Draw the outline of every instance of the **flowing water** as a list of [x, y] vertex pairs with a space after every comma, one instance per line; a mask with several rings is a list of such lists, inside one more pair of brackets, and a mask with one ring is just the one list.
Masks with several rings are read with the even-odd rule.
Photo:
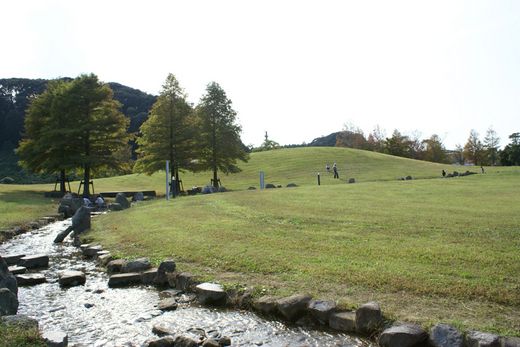
[[[47, 283], [29, 287], [20, 287], [18, 297], [20, 305], [17, 313], [28, 315], [38, 320], [42, 331], [62, 330], [69, 335], [69, 346], [141, 346], [148, 339], [157, 337], [152, 332], [152, 327], [157, 324], [168, 327], [177, 333], [187, 335], [207, 334], [217, 336], [229, 336], [234, 346], [372, 346], [367, 341], [347, 335], [327, 331], [311, 330], [261, 318], [250, 312], [206, 308], [195, 305], [185, 305], [174, 311], [163, 312], [157, 309], [159, 301], [159, 291], [153, 287], [142, 286], [116, 289], [108, 288], [108, 275], [96, 267], [94, 261], [83, 259], [79, 249], [72, 246], [68, 237], [63, 244], [53, 244], [54, 236], [71, 224], [68, 220], [50, 224], [40, 229], [26, 233], [0, 245], [0, 254], [45, 254], [50, 257], [49, 268], [37, 271], [45, 275]], [[85, 285], [64, 289], [58, 285], [58, 273], [64, 270], [80, 270], [86, 272], [87, 280]]]

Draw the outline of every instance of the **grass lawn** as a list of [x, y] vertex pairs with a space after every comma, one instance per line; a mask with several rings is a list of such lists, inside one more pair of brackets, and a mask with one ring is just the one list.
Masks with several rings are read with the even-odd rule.
[[57, 213], [57, 201], [43, 197], [44, 192], [47, 185], [10, 185], [0, 184], [0, 230], [34, 221], [44, 216]]
[[284, 295], [297, 292], [308, 292], [319, 298], [338, 299], [344, 306], [353, 306], [369, 300], [378, 300], [387, 314], [400, 319], [415, 321], [426, 325], [441, 321], [455, 324], [464, 329], [476, 329], [520, 336], [520, 216], [518, 209], [520, 198], [520, 172], [511, 169], [487, 174], [449, 179], [373, 182], [354, 184], [311, 186], [260, 191], [243, 191], [205, 196], [186, 197], [169, 201], [157, 200], [141, 204], [129, 210], [98, 217], [93, 224], [93, 230], [87, 236], [122, 256], [148, 256], [157, 261], [167, 257], [175, 258], [180, 268], [229, 284], [264, 286], [273, 294]]

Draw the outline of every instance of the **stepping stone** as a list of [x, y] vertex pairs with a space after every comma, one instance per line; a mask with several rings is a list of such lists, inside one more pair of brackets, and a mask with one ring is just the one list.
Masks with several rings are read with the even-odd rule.
[[44, 275], [40, 274], [21, 274], [15, 276], [18, 284], [20, 286], [31, 286], [39, 284], [47, 282], [46, 281], [46, 279]]
[[90, 246], [84, 249], [82, 254], [88, 257], [94, 257], [96, 256], [98, 252], [103, 251], [103, 250], [102, 246], [98, 245], [94, 245], [96, 246]]
[[122, 274], [117, 274], [110, 276], [108, 283], [108, 286], [112, 288], [115, 287], [121, 287], [128, 286], [134, 284], [140, 284], [141, 282], [141, 274], [139, 273], [126, 273]]
[[106, 250], [101, 250], [103, 251], [99, 251], [95, 254], [95, 258], [97, 259], [101, 256], [103, 255], [110, 254], [110, 252]]
[[500, 347], [500, 341], [498, 336], [494, 334], [476, 331], [469, 331], [466, 335], [466, 346], [471, 347]]
[[176, 331], [170, 325], [163, 322], [161, 323], [155, 324], [152, 329], [152, 333], [153, 333], [159, 336], [172, 335], [172, 336], [175, 335]]
[[122, 267], [121, 272], [126, 273], [138, 272], [142, 272], [147, 270], [151, 268], [151, 266], [150, 262], [148, 258], [138, 258], [140, 259], [131, 260], [124, 263]]
[[26, 272], [27, 270], [27, 268], [25, 267], [15, 265], [13, 266], [9, 266], [8, 269], [13, 275], [22, 274]]
[[123, 259], [116, 259], [108, 262], [107, 267], [107, 272], [110, 273], [117, 273], [121, 272], [122, 267], [125, 262], [125, 260]]
[[24, 257], [26, 255], [24, 254], [9, 254], [7, 255], [3, 255], [1, 256], [8, 266], [11, 265], [15, 265], [19, 263], [20, 259]]
[[65, 332], [61, 331], [47, 331], [42, 334], [42, 337], [45, 341], [48, 347], [67, 347], [68, 345], [68, 336]]
[[171, 311], [177, 309], [178, 305], [175, 299], [173, 298], [169, 298], [161, 300], [158, 306], [158, 309], [164, 311]]
[[159, 298], [162, 299], [175, 297], [179, 295], [184, 293], [183, 291], [174, 289], [170, 289], [162, 291], [159, 294]]
[[197, 298], [200, 303], [204, 305], [208, 304], [209, 305], [223, 305], [226, 303], [227, 295], [221, 285], [214, 283], [210, 283], [206, 282], [196, 286]]
[[99, 255], [98, 253], [98, 256], [96, 260], [97, 263], [102, 266], [106, 266], [111, 260], [112, 262], [112, 257], [110, 253], [105, 253], [107, 254]]
[[153, 268], [155, 269], [152, 269], [142, 272], [141, 277], [141, 281], [144, 285], [148, 285], [153, 284], [156, 282], [158, 271], [157, 273], [157, 268]]
[[44, 268], [48, 267], [49, 259], [50, 258], [46, 255], [32, 255], [28, 256], [25, 256], [21, 258], [18, 264], [18, 265], [26, 267], [27, 269], [38, 268]]
[[80, 271], [76, 271], [68, 270], [70, 271], [65, 271], [59, 275], [59, 285], [62, 287], [69, 287], [81, 285], [84, 285], [86, 281], [86, 277], [84, 273]]

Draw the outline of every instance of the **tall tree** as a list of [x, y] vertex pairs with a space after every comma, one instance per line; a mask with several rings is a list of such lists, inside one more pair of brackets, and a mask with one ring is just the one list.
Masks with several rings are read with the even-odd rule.
[[489, 127], [486, 133], [486, 135], [484, 139], [484, 148], [486, 152], [487, 158], [490, 164], [494, 166], [496, 164], [498, 157], [498, 153], [500, 141], [500, 139], [497, 134], [495, 130], [491, 127]]
[[180, 180], [179, 171], [191, 168], [192, 162], [195, 156], [196, 144], [196, 125], [191, 106], [187, 103], [185, 94], [178, 81], [173, 74], [169, 74], [159, 96], [153, 106], [148, 119], [140, 128], [141, 134], [137, 141], [139, 157], [134, 170], [151, 174], [164, 168], [166, 159], [171, 162], [171, 182], [175, 182], [173, 191], [174, 197], [180, 190]]
[[101, 84], [96, 76], [91, 74], [81, 76], [70, 82], [56, 82], [42, 98], [38, 97], [31, 107], [26, 128], [27, 137], [21, 144], [18, 151], [27, 167], [43, 171], [68, 168], [84, 168], [84, 196], [90, 195], [89, 182], [91, 178], [91, 170], [104, 167], [117, 168], [124, 164], [111, 154], [128, 145], [129, 136], [126, 132], [128, 121], [119, 110], [120, 104], [112, 98], [112, 91], [108, 86]]
[[385, 153], [392, 155], [404, 157], [409, 157], [409, 139], [406, 135], [402, 135], [396, 128], [392, 134], [392, 137], [385, 139]]
[[427, 161], [442, 163], [445, 163], [447, 160], [446, 150], [445, 149], [441, 139], [438, 135], [434, 134], [428, 139], [423, 140], [424, 150], [423, 155], [423, 159]]
[[384, 129], [383, 129], [378, 125], [376, 125], [373, 130], [369, 135], [367, 140], [369, 149], [370, 149], [377, 152], [384, 152], [386, 134]]
[[67, 88], [67, 83], [59, 80], [49, 82], [46, 90], [40, 95], [33, 97], [27, 110], [24, 122], [25, 130], [16, 152], [20, 158], [20, 164], [29, 171], [41, 173], [48, 173], [59, 172], [60, 176], [60, 191], [64, 194], [66, 190], [65, 186], [66, 170], [71, 170], [76, 168], [76, 164], [67, 159], [73, 154], [69, 141], [72, 140], [63, 134], [75, 125], [70, 123], [70, 119], [67, 112], [62, 107], [64, 98], [66, 98]]
[[520, 165], [520, 133], [516, 132], [509, 136], [511, 143], [505, 146], [505, 148], [501, 151], [500, 156], [500, 160], [502, 165], [508, 166], [515, 165]]
[[241, 127], [236, 122], [236, 113], [232, 108], [232, 104], [231, 100], [227, 98], [225, 91], [215, 82], [211, 82], [206, 89], [206, 94], [202, 96], [201, 100], [197, 108], [197, 113], [200, 118], [201, 124], [200, 132], [201, 136], [201, 152], [199, 169], [209, 169], [213, 171], [213, 176], [212, 183], [215, 188], [219, 187], [218, 171], [226, 173], [233, 173], [241, 171], [236, 164], [237, 160], [248, 161], [248, 155], [245, 151], [240, 138]]
[[479, 138], [479, 134], [473, 129], [470, 131], [470, 135], [464, 147], [464, 156], [465, 160], [469, 160], [471, 162], [475, 165], [483, 165], [483, 155], [484, 153], [483, 148], [483, 144]]

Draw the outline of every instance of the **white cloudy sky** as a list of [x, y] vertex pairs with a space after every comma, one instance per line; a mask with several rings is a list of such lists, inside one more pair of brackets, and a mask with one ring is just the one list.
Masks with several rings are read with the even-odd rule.
[[308, 142], [316, 137], [340, 130], [346, 122], [353, 123], [368, 133], [378, 124], [389, 134], [396, 128], [407, 134], [417, 130], [425, 138], [436, 132], [448, 147], [465, 142], [471, 129], [477, 130], [482, 136], [491, 125], [497, 131], [504, 146], [510, 133], [520, 131], [520, 1], [328, 1], [215, 1], [143, 1], [36, 1], [19, 0], [1, 2], [1, 30], [0, 77], [54, 78], [92, 72], [105, 82], [114, 81], [157, 95], [168, 73], [175, 74], [193, 102], [197, 102], [210, 81], [217, 81], [231, 98], [243, 129], [242, 138], [245, 144], [261, 144], [265, 130], [270, 138], [283, 144]]

